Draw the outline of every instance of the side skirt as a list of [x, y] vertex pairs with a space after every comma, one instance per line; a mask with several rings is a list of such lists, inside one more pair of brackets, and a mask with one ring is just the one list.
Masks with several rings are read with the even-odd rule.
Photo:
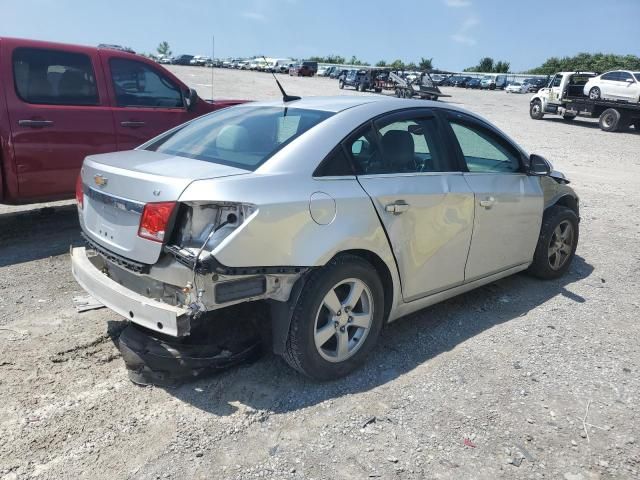
[[491, 275], [461, 285], [411, 302], [401, 304], [391, 311], [389, 318], [389, 322], [396, 320], [409, 314], [479, 287], [485, 285], [527, 269], [531, 263], [525, 263]]

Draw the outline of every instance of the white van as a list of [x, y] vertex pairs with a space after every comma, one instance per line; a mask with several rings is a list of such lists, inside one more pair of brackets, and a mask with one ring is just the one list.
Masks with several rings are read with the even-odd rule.
[[294, 63], [292, 59], [286, 58], [281, 58], [277, 59], [274, 59], [270, 66], [270, 70], [277, 73], [288, 73], [290, 65]]

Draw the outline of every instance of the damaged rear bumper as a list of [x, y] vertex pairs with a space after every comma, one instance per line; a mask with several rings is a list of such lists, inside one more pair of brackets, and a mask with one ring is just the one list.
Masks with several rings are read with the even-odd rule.
[[139, 325], [171, 336], [180, 337], [188, 334], [190, 326], [190, 310], [151, 299], [132, 291], [111, 279], [100, 270], [92, 261], [84, 247], [71, 248], [72, 266], [72, 272], [77, 282], [90, 294], [109, 308], [124, 317]]

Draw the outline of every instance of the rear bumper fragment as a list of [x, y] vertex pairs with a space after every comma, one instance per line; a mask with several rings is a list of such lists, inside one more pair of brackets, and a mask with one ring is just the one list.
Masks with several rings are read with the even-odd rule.
[[190, 330], [190, 309], [174, 306], [145, 297], [126, 288], [103, 274], [91, 261], [84, 247], [71, 248], [72, 266], [72, 272], [77, 282], [91, 295], [112, 310], [133, 322], [151, 330], [176, 337], [188, 335]]

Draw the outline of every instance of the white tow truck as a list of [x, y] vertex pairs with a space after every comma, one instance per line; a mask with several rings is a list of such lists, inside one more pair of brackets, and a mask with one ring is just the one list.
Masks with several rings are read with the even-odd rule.
[[533, 120], [541, 120], [545, 114], [552, 114], [561, 115], [565, 120], [570, 121], [579, 116], [599, 118], [599, 125], [602, 130], [612, 132], [623, 130], [631, 126], [635, 127], [636, 131], [640, 131], [640, 104], [620, 100], [616, 101], [599, 99], [595, 101], [583, 93], [584, 86], [590, 78], [597, 76], [595, 72], [558, 72], [552, 78], [547, 87], [539, 90], [530, 100], [530, 115]]

